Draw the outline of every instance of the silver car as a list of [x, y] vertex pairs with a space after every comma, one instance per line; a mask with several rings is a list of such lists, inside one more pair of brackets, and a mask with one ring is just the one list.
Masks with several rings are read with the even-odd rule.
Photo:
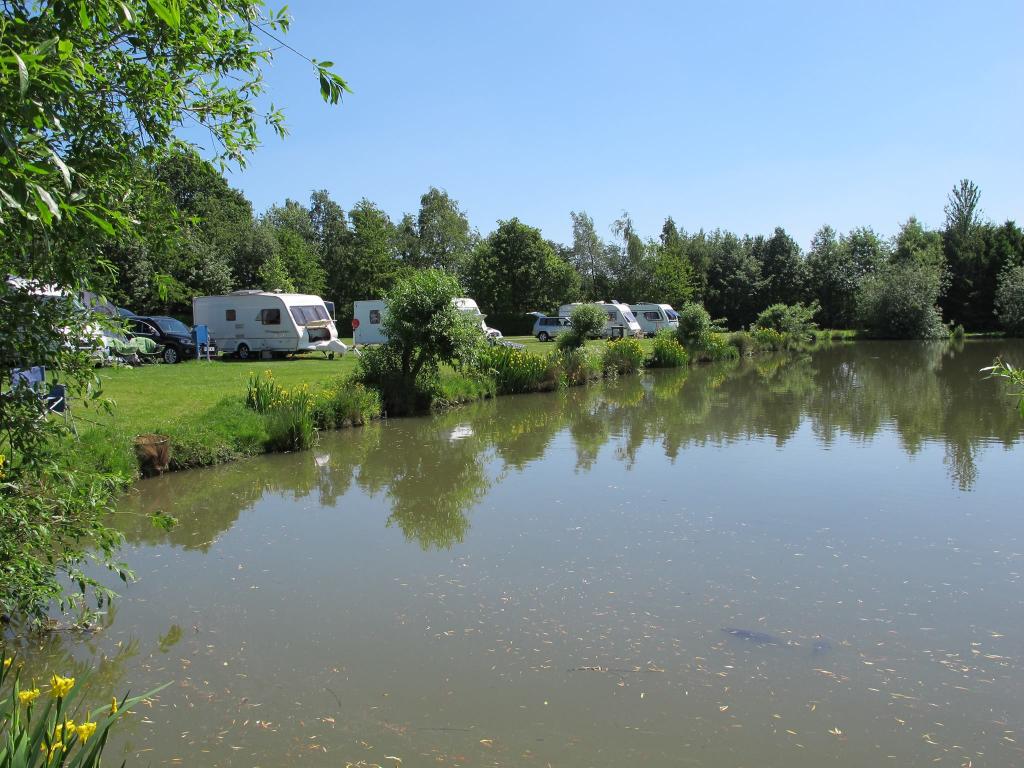
[[561, 317], [537, 316], [533, 328], [532, 334], [541, 342], [549, 341], [559, 334], [569, 329], [570, 325], [569, 318]]

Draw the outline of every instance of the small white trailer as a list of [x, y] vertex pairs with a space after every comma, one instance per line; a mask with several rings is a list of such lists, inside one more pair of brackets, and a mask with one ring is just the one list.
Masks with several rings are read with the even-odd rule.
[[[387, 314], [387, 304], [383, 299], [355, 301], [353, 305], [353, 340], [355, 345], [382, 344], [388, 340], [383, 328], [383, 322]], [[486, 326], [485, 317], [474, 300], [470, 298], [456, 298], [452, 301], [458, 309], [474, 318], [486, 338], [496, 340], [503, 336], [499, 330]]]
[[[605, 313], [607, 320], [602, 335], [608, 338], [616, 334], [616, 328], [622, 328], [625, 336], [635, 337], [642, 336], [644, 332], [628, 305], [613, 300], [609, 301], [589, 302], [598, 307]], [[583, 303], [575, 302], [570, 304], [566, 304], [559, 307], [559, 317], [570, 317], [573, 310]]]
[[310, 351], [319, 351], [333, 358], [334, 354], [343, 354], [349, 350], [339, 339], [336, 327], [322, 298], [315, 295], [247, 290], [240, 290], [226, 295], [194, 297], [193, 302], [193, 319], [195, 325], [206, 324], [211, 338], [219, 350], [245, 360], [264, 355], [281, 356], [291, 353]]
[[674, 329], [678, 328], [678, 315], [670, 304], [644, 303], [629, 305], [639, 324], [646, 335], [653, 335], [665, 328]]

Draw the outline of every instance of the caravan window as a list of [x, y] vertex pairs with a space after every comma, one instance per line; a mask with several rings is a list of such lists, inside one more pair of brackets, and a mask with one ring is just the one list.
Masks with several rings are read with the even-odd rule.
[[233, 309], [225, 310], [225, 320], [231, 322], [236, 321], [236, 311]]
[[281, 314], [279, 308], [268, 309], [262, 309], [260, 313], [260, 320], [262, 324], [269, 325], [279, 325], [281, 322]]
[[627, 308], [621, 310], [622, 314], [625, 319], [627, 323], [635, 323], [636, 319], [632, 312]]
[[317, 321], [324, 321], [330, 319], [324, 306], [316, 305], [307, 305], [305, 306], [295, 306], [290, 309], [293, 318], [298, 325], [304, 326]]
[[644, 318], [649, 321], [660, 321], [662, 318], [660, 312], [656, 311], [644, 311], [643, 314]]
[[677, 320], [679, 316], [675, 311], [670, 309], [666, 310], [666, 314], [669, 320]]
[[377, 309], [374, 309], [369, 311], [369, 324], [374, 325], [379, 324], [381, 320], [381, 311]]

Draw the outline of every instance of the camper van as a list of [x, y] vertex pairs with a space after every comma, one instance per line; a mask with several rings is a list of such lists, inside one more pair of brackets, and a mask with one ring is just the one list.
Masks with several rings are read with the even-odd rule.
[[[386, 302], [382, 300], [354, 301], [353, 310], [353, 340], [356, 345], [382, 344], [388, 341], [382, 324], [387, 312]], [[490, 340], [500, 339], [503, 335], [499, 330], [488, 327], [485, 322], [485, 317], [474, 300], [470, 298], [456, 298], [452, 301], [459, 310], [473, 317], [483, 334]]]
[[204, 324], [208, 327], [210, 338], [219, 350], [245, 360], [264, 355], [282, 356], [292, 353], [310, 351], [320, 351], [332, 358], [335, 353], [344, 354], [349, 348], [339, 340], [336, 328], [322, 298], [315, 295], [295, 294], [254, 290], [240, 290], [227, 295], [195, 297], [193, 301], [193, 320], [196, 325]]
[[652, 336], [661, 330], [667, 328], [674, 329], [678, 328], [678, 315], [669, 304], [641, 303], [629, 305], [645, 335]]
[[[617, 334], [616, 328], [621, 327], [624, 336], [643, 336], [643, 331], [628, 305], [613, 300], [608, 302], [600, 301], [591, 303], [601, 308], [608, 318], [602, 335], [609, 337]], [[579, 302], [559, 306], [559, 317], [570, 317], [573, 310], [582, 303]]]

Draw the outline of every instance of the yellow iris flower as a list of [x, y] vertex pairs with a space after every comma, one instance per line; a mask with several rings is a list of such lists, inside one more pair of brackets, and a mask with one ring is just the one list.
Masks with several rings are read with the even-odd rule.
[[76, 726], [75, 730], [79, 738], [83, 744], [87, 742], [90, 737], [95, 733], [97, 726], [96, 722], [86, 722]]
[[36, 688], [19, 691], [18, 697], [20, 704], [28, 706], [40, 696], [40, 690]]
[[4, 669], [8, 669], [11, 665], [13, 661], [13, 658], [5, 658], [3, 661], [3, 667]]
[[50, 682], [53, 695], [58, 698], [65, 698], [75, 684], [75, 678], [71, 677], [67, 678], [54, 674], [51, 678]]
[[118, 702], [116, 697], [112, 697], [112, 700], [110, 710], [110, 714], [117, 714], [118, 710]]

